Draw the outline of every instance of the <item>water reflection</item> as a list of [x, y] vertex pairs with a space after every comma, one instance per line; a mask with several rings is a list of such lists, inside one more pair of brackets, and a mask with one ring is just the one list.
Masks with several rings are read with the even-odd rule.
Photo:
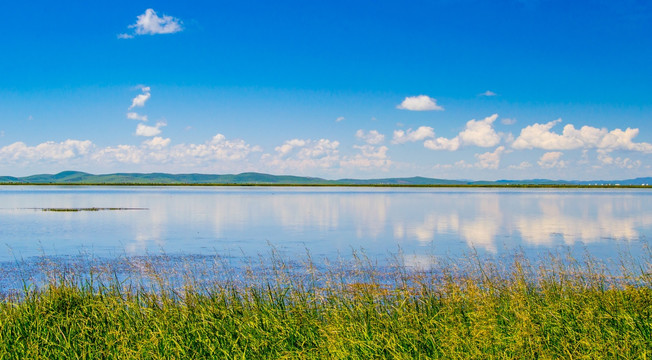
[[642, 237], [652, 224], [652, 213], [648, 207], [643, 205], [644, 198], [627, 195], [620, 197], [603, 197], [593, 198], [586, 196], [576, 197], [569, 199], [558, 196], [548, 196], [538, 199], [539, 214], [535, 214], [518, 216], [515, 222], [515, 227], [521, 234], [523, 241], [537, 245], [554, 245], [560, 238], [566, 245], [572, 245], [577, 242], [591, 243], [614, 239], [632, 241]]
[[[604, 247], [613, 247], [620, 241], [637, 241], [652, 233], [652, 204], [647, 190], [579, 190], [557, 191], [548, 190], [436, 189], [288, 188], [69, 188], [0, 187], [0, 242], [24, 257], [39, 255], [43, 252], [50, 254], [76, 254], [83, 248], [102, 254], [118, 254], [137, 255], [157, 252], [202, 254], [228, 252], [262, 252], [271, 244], [286, 249], [309, 249], [316, 254], [330, 256], [362, 248], [373, 254], [387, 255], [399, 249], [414, 256], [410, 261], [421, 267], [432, 254], [453, 254], [473, 248], [495, 254], [516, 247], [537, 248], [561, 245], [598, 244]], [[46, 213], [27, 209], [41, 207], [140, 207], [148, 211], [120, 212]], [[13, 255], [0, 253], [0, 261], [9, 261]]]

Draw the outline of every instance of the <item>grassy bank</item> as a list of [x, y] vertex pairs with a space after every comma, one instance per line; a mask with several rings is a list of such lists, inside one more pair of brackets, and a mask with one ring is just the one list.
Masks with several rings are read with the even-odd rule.
[[581, 261], [557, 256], [533, 264], [518, 256], [513, 260], [498, 262], [469, 257], [461, 265], [441, 264], [425, 270], [417, 270], [400, 264], [384, 270], [362, 260], [350, 267], [335, 267], [319, 270], [308, 260], [302, 267], [290, 266], [274, 258], [269, 272], [219, 280], [209, 285], [188, 279], [182, 286], [173, 286], [153, 273], [151, 283], [144, 285], [110, 279], [110, 274], [85, 276], [83, 281], [67, 275], [55, 276], [49, 284], [38, 289], [29, 288], [18, 298], [7, 298], [0, 304], [0, 358], [231, 358], [235, 359], [318, 358], [350, 359], [381, 358], [403, 359], [422, 358], [530, 359], [591, 358], [649, 359], [652, 355], [652, 278], [649, 254], [634, 262], [626, 261], [616, 276], [596, 262], [587, 258]]

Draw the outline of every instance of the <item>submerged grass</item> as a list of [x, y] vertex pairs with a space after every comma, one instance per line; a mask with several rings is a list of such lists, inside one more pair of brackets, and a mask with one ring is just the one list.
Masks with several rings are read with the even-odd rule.
[[329, 358], [338, 359], [386, 358], [399, 359], [518, 359], [599, 358], [648, 359], [652, 356], [652, 287], [650, 252], [635, 262], [622, 260], [622, 268], [613, 274], [595, 260], [552, 256], [534, 264], [519, 256], [502, 262], [470, 256], [460, 265], [441, 263], [427, 269], [417, 269], [404, 265], [380, 268], [361, 256], [346, 266], [316, 266], [309, 256], [298, 266], [275, 255], [268, 258], [263, 270], [253, 267], [240, 272], [224, 265], [220, 278], [209, 284], [189, 275], [183, 284], [176, 286], [146, 266], [151, 282], [141, 283], [112, 279], [110, 274], [89, 274], [82, 279], [61, 273], [41, 288], [26, 287], [22, 296], [6, 298], [0, 303], [0, 358], [106, 358], [155, 359], [162, 358], [293, 359]]

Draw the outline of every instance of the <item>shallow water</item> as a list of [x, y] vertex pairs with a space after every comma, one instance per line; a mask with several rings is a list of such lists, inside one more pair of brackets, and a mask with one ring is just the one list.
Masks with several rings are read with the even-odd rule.
[[[316, 257], [348, 256], [352, 250], [363, 250], [370, 257], [386, 257], [399, 251], [409, 255], [408, 261], [421, 262], [433, 255], [455, 257], [472, 250], [496, 256], [517, 249], [529, 254], [564, 246], [588, 251], [597, 258], [609, 258], [623, 249], [638, 249], [652, 231], [652, 192], [645, 189], [560, 189], [430, 188], [198, 187], [126, 187], [0, 186], [0, 262], [9, 262], [43, 256], [65, 257], [86, 254], [101, 258], [111, 258], [158, 254], [239, 256], [261, 254], [273, 246], [291, 255], [309, 252]], [[97, 211], [42, 211], [49, 208]]]

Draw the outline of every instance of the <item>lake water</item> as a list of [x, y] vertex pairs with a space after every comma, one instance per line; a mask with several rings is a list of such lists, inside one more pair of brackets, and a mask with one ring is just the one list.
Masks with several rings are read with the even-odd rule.
[[[454, 257], [473, 250], [485, 254], [498, 255], [518, 249], [527, 254], [556, 249], [562, 246], [589, 252], [599, 258], [609, 258], [623, 249], [638, 251], [652, 232], [652, 192], [644, 189], [536, 189], [446, 188], [242, 187], [124, 187], [0, 186], [0, 262], [8, 263], [46, 256], [66, 257], [87, 254], [100, 258], [164, 254], [173, 255], [220, 255], [233, 257], [264, 253], [272, 246], [292, 256], [309, 252], [316, 257], [349, 256], [353, 250], [362, 250], [370, 257], [387, 257], [400, 251], [409, 256], [409, 261], [419, 262], [432, 255]], [[128, 208], [128, 210], [112, 210], [65, 212], [43, 211], [44, 208]]]

